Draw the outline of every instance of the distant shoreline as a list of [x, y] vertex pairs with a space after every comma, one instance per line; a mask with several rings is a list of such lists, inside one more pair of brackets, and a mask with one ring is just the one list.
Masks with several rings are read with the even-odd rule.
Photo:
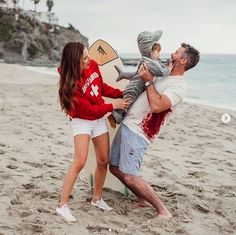
[[138, 58], [126, 58], [120, 57], [123, 64], [129, 66], [137, 66], [138, 63], [140, 59]]

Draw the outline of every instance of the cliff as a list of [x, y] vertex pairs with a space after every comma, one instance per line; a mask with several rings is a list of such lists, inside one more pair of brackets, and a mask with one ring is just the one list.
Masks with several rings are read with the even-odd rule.
[[63, 48], [66, 43], [70, 41], [81, 41], [88, 47], [88, 38], [84, 36], [70, 24], [68, 28], [57, 25], [51, 25], [37, 20], [27, 15], [25, 11], [16, 12], [16, 9], [6, 9], [0, 8], [0, 59], [7, 63], [24, 63], [36, 65], [52, 65], [58, 63]]

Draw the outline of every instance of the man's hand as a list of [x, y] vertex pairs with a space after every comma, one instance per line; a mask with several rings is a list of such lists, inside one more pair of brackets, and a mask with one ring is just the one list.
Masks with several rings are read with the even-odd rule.
[[142, 63], [139, 69], [139, 74], [141, 77], [145, 82], [149, 81], [153, 81], [154, 76], [153, 78], [153, 76], [149, 71], [145, 62], [143, 63]]
[[[146, 90], [148, 100], [151, 110], [151, 112], [155, 113], [159, 113], [170, 108], [171, 108], [171, 103], [169, 99], [166, 95], [162, 95], [158, 93], [154, 86], [148, 86]], [[139, 74], [144, 81], [145, 82], [149, 82], [153, 81], [153, 77], [154, 78], [149, 71], [148, 72], [147, 66], [144, 62], [140, 67], [139, 72]]]

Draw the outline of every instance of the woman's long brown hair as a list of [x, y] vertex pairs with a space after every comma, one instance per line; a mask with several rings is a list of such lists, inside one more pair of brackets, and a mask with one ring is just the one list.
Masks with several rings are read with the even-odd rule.
[[59, 97], [61, 108], [64, 112], [68, 115], [70, 111], [74, 104], [73, 99], [74, 93], [76, 89], [77, 88], [76, 83], [81, 76], [81, 68], [80, 66], [83, 54], [84, 46], [82, 43], [78, 42], [68, 42], [70, 43], [66, 44], [63, 50], [60, 65], [60, 69], [59, 90]]

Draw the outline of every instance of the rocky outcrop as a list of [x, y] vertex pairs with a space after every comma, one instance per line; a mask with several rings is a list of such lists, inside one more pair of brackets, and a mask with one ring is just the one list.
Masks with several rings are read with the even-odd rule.
[[13, 9], [6, 9], [0, 8], [0, 59], [5, 62], [12, 63], [24, 63], [38, 65], [50, 65], [58, 63], [63, 48], [66, 43], [70, 41], [82, 41], [88, 48], [88, 38], [84, 36], [76, 29], [70, 24], [68, 28], [57, 25], [50, 25], [31, 18], [32, 17], [27, 16], [24, 11], [17, 12]]

